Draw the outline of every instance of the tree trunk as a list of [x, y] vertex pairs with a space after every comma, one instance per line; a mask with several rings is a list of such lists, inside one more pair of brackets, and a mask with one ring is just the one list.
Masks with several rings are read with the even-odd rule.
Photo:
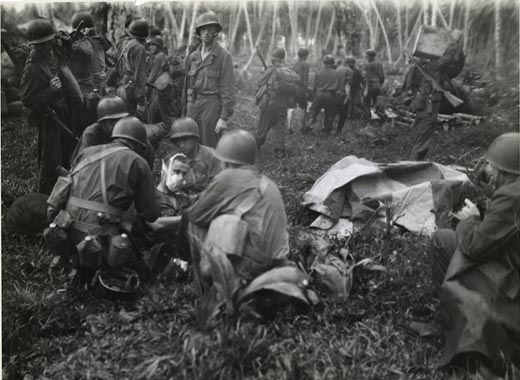
[[444, 28], [450, 30], [450, 27], [443, 14], [442, 13], [441, 9], [437, 7], [436, 10], [436, 12], [438, 15]]
[[287, 4], [288, 6], [290, 23], [291, 31], [291, 39], [289, 45], [289, 53], [291, 56], [294, 52], [297, 45], [298, 30], [298, 3], [294, 2], [290, 0], [287, 0]]
[[428, 25], [429, 23], [429, 5], [428, 0], [423, 0], [423, 23], [424, 25]]
[[[323, 6], [323, 2], [324, 1], [320, 0], [319, 3], [318, 13], [316, 18], [316, 22], [313, 37], [313, 41], [318, 41], [317, 40], [317, 39], [320, 23], [321, 15]], [[315, 47], [317, 46], [315, 42]]]
[[277, 2], [273, 2], [273, 10], [272, 27], [271, 40], [269, 48], [269, 50], [275, 47], [276, 27], [276, 25], [278, 17], [278, 4]]
[[500, 7], [500, 0], [495, 0], [495, 23], [494, 34], [495, 56], [495, 68], [499, 70], [503, 67], [503, 55], [502, 46], [500, 40], [501, 30]]
[[[182, 42], [182, 37], [180, 33], [180, 30], [176, 20], [175, 15], [173, 11], [172, 4], [171, 2], [164, 2], [164, 7], [168, 15], [168, 18], [170, 22], [172, 29], [173, 33], [175, 36], [175, 43], [178, 47]], [[180, 38], [180, 42], [179, 40], [179, 36], [181, 36]]]
[[234, 45], [237, 32], [239, 23], [240, 23], [240, 17], [242, 9], [240, 3], [237, 3], [237, 7], [235, 19], [234, 27], [229, 39], [229, 49], [234, 51]]
[[405, 26], [404, 30], [405, 30], [404, 36], [404, 40], [407, 41], [409, 36], [410, 30], [409, 32], [409, 27], [410, 9], [410, 5], [408, 1], [405, 1]]
[[[328, 47], [332, 33], [334, 22], [335, 24], [336, 11], [337, 10], [333, 9], [331, 20], [325, 43], [323, 46], [325, 50], [329, 48]], [[317, 40], [316, 43], [317, 45]]]
[[453, 23], [455, 7], [456, 0], [451, 0], [450, 3], [449, 20], [449, 24], [448, 22], [449, 28], [451, 30]]
[[261, 17], [259, 18], [264, 20], [263, 21], [259, 32], [257, 36], [255, 46], [253, 51], [248, 61], [244, 67], [243, 67], [242, 71], [246, 71], [252, 62], [255, 56], [260, 42], [264, 33], [264, 31], [266, 27], [268, 19], [267, 17]]
[[464, 35], [464, 45], [463, 49], [466, 53], [467, 55], [469, 44], [469, 37], [470, 17], [470, 2], [466, 1], [465, 5], [464, 16], [463, 37]]
[[194, 32], [195, 24], [199, 2], [195, 1], [193, 4], [192, 17], [190, 25], [188, 40], [188, 43], [186, 49], [186, 53], [185, 55], [187, 58], [190, 52], [190, 46], [192, 45], [193, 41], [193, 36]]
[[401, 11], [401, 4], [400, 0], [396, 0], [395, 5], [396, 5], [397, 17], [398, 38], [399, 48], [399, 56], [402, 56], [404, 52], [403, 51], [403, 41], [402, 32]]
[[182, 14], [181, 23], [179, 27], [179, 33], [178, 40], [179, 46], [183, 46], [182, 45], [184, 42], [184, 37], [185, 29], [187, 14], [186, 7], [184, 3], [182, 3], [183, 10]]
[[253, 56], [254, 53], [254, 49], [255, 51], [254, 44], [252, 34], [251, 26], [249, 18], [247, 6], [247, 2], [243, 2], [242, 4], [246, 22], [248, 38], [249, 43], [250, 47], [250, 51]]
[[311, 39], [311, 30], [313, 15], [313, 3], [309, 1], [307, 4], [308, 5], [307, 14], [306, 26], [305, 33], [305, 47], [307, 47], [308, 49]]
[[392, 61], [392, 58], [391, 47], [385, 27], [385, 26], [382, 19], [375, 2], [372, 0], [370, 0], [371, 3], [375, 13], [377, 19], [381, 28], [381, 31], [385, 40], [386, 45], [387, 49], [388, 61], [391, 65]]

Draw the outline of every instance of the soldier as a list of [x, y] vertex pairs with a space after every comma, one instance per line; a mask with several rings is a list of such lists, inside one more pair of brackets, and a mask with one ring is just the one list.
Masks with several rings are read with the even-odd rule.
[[[74, 151], [71, 163], [77, 162], [77, 158], [82, 152], [86, 148], [91, 146], [109, 144], [112, 138], [112, 134], [115, 124], [122, 118], [129, 116], [126, 105], [122, 99], [116, 96], [106, 96], [97, 104], [97, 122], [87, 127], [83, 133]], [[155, 154], [153, 146], [147, 138], [147, 150], [144, 156], [148, 163], [151, 169], [153, 169]]]
[[310, 66], [308, 62], [309, 50], [306, 48], [300, 48], [297, 54], [299, 59], [294, 63], [293, 69], [300, 77], [301, 81], [301, 85], [299, 89], [298, 93], [296, 97], [296, 102], [299, 107], [305, 111], [307, 110], [307, 95], [309, 78]]
[[70, 39], [63, 39], [57, 40], [52, 26], [48, 20], [41, 18], [36, 18], [29, 23], [27, 33], [31, 50], [24, 71], [21, 83], [21, 99], [23, 104], [28, 110], [28, 120], [30, 125], [38, 126], [38, 137], [39, 193], [49, 194], [55, 184], [57, 177], [56, 169], [58, 166], [69, 167], [70, 158], [75, 145], [75, 139], [67, 133], [59, 126], [57, 119], [69, 126], [73, 125], [71, 114], [81, 106], [81, 95], [78, 85], [69, 69], [65, 66], [61, 66], [65, 58], [61, 55], [57, 45], [60, 42], [70, 43]]
[[128, 28], [128, 38], [122, 42], [118, 56], [120, 60], [117, 66], [119, 77], [119, 86], [117, 90], [117, 95], [124, 100], [131, 115], [144, 115], [145, 111], [146, 93], [146, 49], [145, 45], [149, 30], [147, 21], [143, 19], [132, 20]]
[[[260, 118], [255, 137], [259, 150], [265, 142], [269, 130], [273, 128], [275, 134], [274, 141], [274, 153], [276, 158], [285, 158], [285, 145], [287, 126], [287, 110], [295, 103], [294, 99], [298, 91], [301, 82], [299, 76], [295, 72], [284, 66], [285, 52], [282, 48], [274, 48], [271, 55], [272, 66], [267, 69], [259, 80], [259, 92], [264, 86], [265, 88], [263, 97], [259, 104], [260, 110]], [[294, 74], [292, 80], [289, 76], [288, 69]]]
[[149, 44], [152, 55], [151, 60], [149, 64], [150, 70], [147, 81], [148, 91], [148, 123], [164, 122], [170, 125], [173, 120], [172, 110], [170, 106], [173, 95], [173, 81], [169, 73], [169, 66], [168, 59], [163, 49], [165, 45], [161, 36], [156, 36], [150, 39]]
[[[48, 200], [48, 212], [49, 220], [54, 220], [57, 226], [66, 230], [70, 244], [73, 248], [88, 236], [95, 238], [106, 251], [112, 236], [117, 236], [123, 232], [130, 233], [128, 226], [140, 218], [149, 222], [155, 221], [159, 215], [154, 195], [153, 176], [143, 156], [147, 149], [146, 129], [136, 117], [127, 117], [118, 121], [113, 130], [111, 143], [89, 147], [82, 151], [77, 158], [77, 162], [68, 178], [70, 185], [64, 187], [59, 181]], [[80, 280], [88, 282], [100, 265], [86, 265], [79, 251]], [[143, 263], [138, 260], [136, 252], [121, 265], [130, 266], [133, 260], [137, 262], [135, 270], [144, 275]], [[127, 212], [132, 204], [137, 216]]]
[[[356, 67], [356, 62], [355, 58], [351, 57], [346, 57], [345, 62], [349, 67], [352, 73], [351, 78], [347, 76], [345, 85], [347, 108], [347, 116], [351, 118], [356, 114], [361, 114], [363, 111], [363, 98], [362, 96], [364, 80], [362, 73], [360, 69]], [[353, 112], [357, 109], [357, 112]]]
[[353, 72], [351, 68], [347, 65], [343, 63], [342, 59], [336, 59], [336, 69], [338, 73], [339, 88], [336, 97], [335, 101], [336, 105], [336, 111], [339, 116], [338, 120], [337, 129], [336, 133], [339, 134], [342, 130], [348, 114], [347, 99], [347, 92], [350, 97], [350, 86], [349, 82], [352, 77]]
[[324, 132], [329, 133], [332, 131], [332, 127], [334, 114], [334, 100], [339, 87], [339, 82], [337, 73], [334, 66], [335, 62], [333, 55], [326, 55], [323, 60], [325, 67], [316, 74], [314, 85], [314, 99], [310, 111], [311, 117], [310, 121], [302, 131], [304, 134], [310, 131], [312, 125], [323, 108], [325, 112]]
[[167, 183], [169, 180], [169, 171], [164, 169], [171, 168], [173, 157], [180, 153], [185, 155], [189, 170], [185, 177], [185, 183], [182, 187], [182, 190], [189, 195], [192, 202], [196, 200], [201, 192], [205, 189], [210, 181], [221, 169], [221, 162], [215, 157], [213, 148], [201, 145], [200, 142], [199, 128], [194, 120], [187, 117], [176, 119], [172, 126], [170, 132], [169, 138], [175, 144], [175, 149], [170, 156], [163, 161], [163, 174], [158, 189], [167, 194], [169, 193]]
[[199, 16], [196, 22], [196, 32], [203, 42], [189, 55], [186, 69], [187, 79], [183, 92], [186, 97], [186, 109], [183, 114], [195, 120], [199, 127], [202, 145], [216, 147], [218, 136], [227, 128], [227, 120], [232, 116], [235, 103], [235, 81], [232, 58], [230, 53], [215, 40], [222, 29], [217, 16], [214, 12], [209, 11]]
[[[250, 133], [242, 130], [234, 130], [223, 135], [216, 149], [216, 154], [224, 163], [225, 169], [216, 176], [194, 205], [183, 216], [182, 226], [187, 226], [188, 236], [193, 251], [194, 265], [198, 265], [202, 249], [218, 249], [219, 241], [226, 241], [231, 251], [226, 252], [231, 260], [236, 273], [245, 284], [267, 270], [285, 263], [289, 251], [287, 225], [287, 219], [282, 198], [276, 184], [266, 177], [259, 174], [254, 165], [256, 156], [256, 141]], [[238, 221], [232, 216], [238, 216], [239, 221], [247, 224], [247, 237], [237, 235], [238, 227], [226, 222]], [[203, 255], [200, 265], [203, 276], [208, 274]]]
[[382, 86], [384, 82], [385, 78], [381, 62], [374, 60], [377, 54], [374, 50], [368, 49], [365, 54], [366, 60], [364, 68], [364, 76], [366, 85], [365, 88], [365, 94], [364, 99], [366, 110], [369, 112], [371, 108], [375, 106], [377, 101], [377, 97], [382, 93]]
[[520, 134], [516, 132], [499, 136], [490, 146], [487, 153], [487, 160], [491, 169], [491, 182], [495, 189], [486, 211], [482, 218], [477, 207], [469, 202], [456, 216], [461, 220], [455, 230], [439, 230], [434, 234], [430, 255], [434, 285], [441, 289], [439, 311], [436, 319], [441, 323], [425, 324], [415, 321], [411, 326], [414, 330], [445, 334], [445, 347], [440, 363], [443, 366], [453, 362], [464, 363], [458, 359], [472, 355], [480, 361], [479, 375], [488, 375], [478, 378], [495, 379], [504, 372], [504, 362], [510, 361], [520, 366], [520, 341], [514, 338], [520, 336], [519, 248], [520, 236], [519, 222], [520, 212]]

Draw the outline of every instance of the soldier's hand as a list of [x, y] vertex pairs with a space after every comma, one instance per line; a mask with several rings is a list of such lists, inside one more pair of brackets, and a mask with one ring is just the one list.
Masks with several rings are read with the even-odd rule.
[[458, 212], [453, 214], [454, 216], [460, 220], [463, 220], [471, 216], [475, 215], [480, 216], [480, 213], [477, 207], [474, 203], [467, 199], [465, 199], [465, 206]]
[[50, 87], [54, 90], [61, 90], [62, 86], [62, 85], [61, 81], [57, 75], [50, 80]]
[[216, 125], [215, 129], [215, 133], [218, 134], [223, 132], [228, 129], [227, 125], [227, 121], [220, 118], [219, 119]]

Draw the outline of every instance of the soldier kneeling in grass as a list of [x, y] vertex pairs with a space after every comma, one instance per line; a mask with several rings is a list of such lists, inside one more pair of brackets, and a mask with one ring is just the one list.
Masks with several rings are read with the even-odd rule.
[[287, 224], [287, 219], [281, 195], [275, 183], [260, 173], [254, 165], [256, 156], [256, 140], [250, 133], [242, 130], [227, 132], [220, 140], [214, 154], [224, 162], [225, 169], [215, 176], [206, 190], [202, 192], [199, 199], [183, 216], [183, 234], [179, 235], [179, 240], [184, 239], [184, 251], [190, 250], [195, 268], [204, 276], [209, 276], [210, 269], [207, 256], [216, 253], [225, 254], [232, 264], [236, 274], [244, 285], [259, 275], [275, 267], [285, 265], [289, 251]]
[[520, 368], [520, 252], [520, 133], [508, 133], [498, 137], [491, 145], [487, 153], [487, 160], [491, 168], [492, 180], [495, 189], [486, 212], [482, 219], [476, 206], [469, 202], [457, 215], [461, 220], [455, 231], [441, 230], [434, 235], [431, 256], [434, 283], [441, 288], [438, 322], [427, 324], [413, 321], [411, 328], [423, 335], [444, 333], [445, 346], [440, 365], [461, 364], [465, 367], [467, 361], [478, 364], [479, 378], [498, 379], [505, 371], [508, 361]]

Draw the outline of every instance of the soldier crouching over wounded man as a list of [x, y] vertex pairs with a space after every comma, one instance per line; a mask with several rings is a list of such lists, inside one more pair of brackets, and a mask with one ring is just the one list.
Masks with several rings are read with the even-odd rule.
[[468, 363], [480, 365], [477, 369], [482, 378], [496, 378], [504, 373], [506, 363], [511, 362], [520, 368], [520, 282], [519, 278], [520, 266], [520, 133], [508, 133], [498, 137], [491, 145], [487, 153], [487, 160], [491, 168], [492, 180], [495, 190], [482, 219], [476, 206], [469, 202], [458, 214], [460, 222], [455, 230], [440, 230], [434, 235], [431, 256], [433, 279], [437, 286], [441, 285], [440, 304], [436, 322], [428, 324], [415, 322], [410, 326], [417, 331], [424, 330], [425, 326], [434, 333], [444, 333], [445, 345], [440, 365], [457, 364], [466, 365], [466, 359], [473, 359]]
[[[150, 222], [155, 221], [160, 214], [155, 199], [152, 172], [143, 156], [147, 150], [146, 130], [143, 124], [135, 117], [124, 117], [117, 122], [112, 132], [112, 143], [88, 147], [78, 154], [76, 163], [67, 177], [60, 177], [48, 200], [48, 219], [53, 222], [45, 234], [49, 248], [57, 242], [52, 237], [61, 236], [68, 240], [69, 247], [58, 253], [64, 256], [65, 260], [72, 259], [73, 264], [78, 268], [78, 278], [81, 283], [88, 283], [99, 268], [107, 266], [132, 268], [142, 279], [147, 279], [151, 273], [134, 243], [134, 233], [131, 226], [141, 219]], [[116, 241], [118, 249], [111, 249]]]
[[190, 257], [190, 248], [194, 264], [198, 266], [202, 275], [209, 278], [209, 264], [202, 259], [202, 249], [211, 255], [214, 249], [225, 253], [233, 265], [236, 275], [246, 284], [259, 275], [275, 267], [286, 265], [289, 250], [287, 224], [287, 219], [281, 195], [275, 183], [259, 173], [255, 166], [256, 146], [255, 138], [248, 132], [241, 130], [235, 130], [224, 134], [217, 146], [215, 154], [224, 162], [224, 170], [217, 174], [195, 204], [183, 213], [178, 242], [179, 254], [183, 257]]

